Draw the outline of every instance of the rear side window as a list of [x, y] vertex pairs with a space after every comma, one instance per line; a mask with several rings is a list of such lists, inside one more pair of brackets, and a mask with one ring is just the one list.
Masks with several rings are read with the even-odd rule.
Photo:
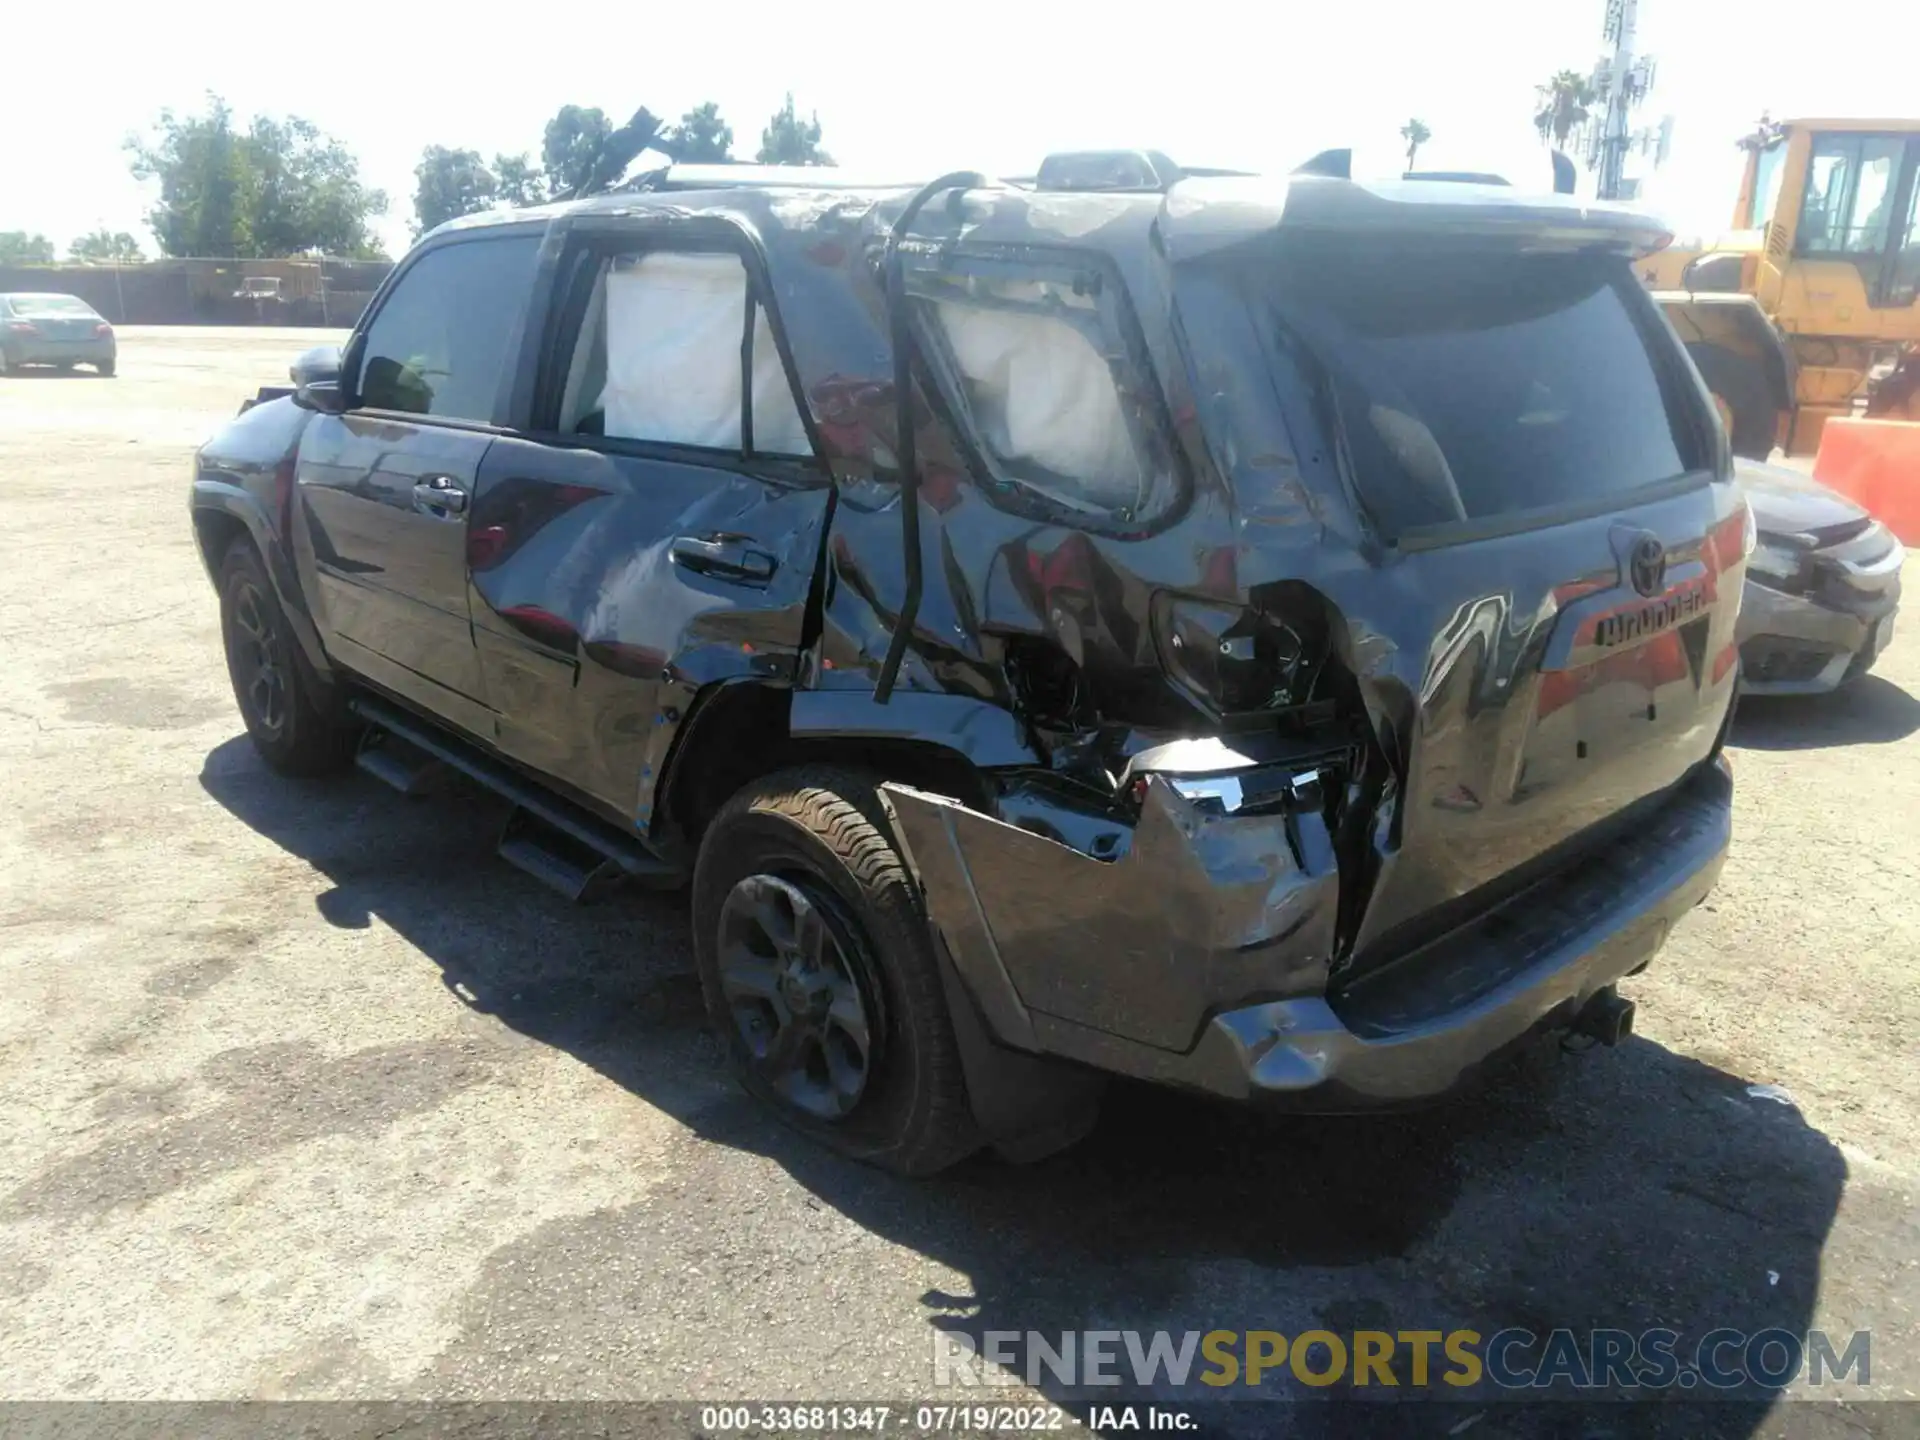
[[806, 458], [812, 449], [773, 334], [767, 310], [752, 294], [747, 270], [738, 255], [730, 252], [651, 251], [607, 256], [599, 261], [573, 344], [561, 399], [558, 429], [568, 433], [775, 457]]
[[1671, 480], [1712, 463], [1673, 367], [1657, 358], [1625, 260], [1610, 256], [1386, 249], [1320, 244], [1296, 247], [1257, 280], [1287, 335], [1304, 343], [1324, 377], [1354, 478], [1375, 522], [1387, 535], [1585, 503]]
[[367, 329], [358, 388], [359, 404], [369, 408], [479, 422], [492, 422], [504, 374], [530, 292], [540, 236], [531, 233], [460, 241], [431, 250], [414, 262], [397, 280]]
[[1092, 257], [999, 258], [948, 253], [908, 271], [922, 345], [962, 431], [1003, 493], [1024, 492], [1062, 511], [1134, 525], [1164, 514], [1178, 494], [1163, 404], [1141, 349], [1120, 282]]

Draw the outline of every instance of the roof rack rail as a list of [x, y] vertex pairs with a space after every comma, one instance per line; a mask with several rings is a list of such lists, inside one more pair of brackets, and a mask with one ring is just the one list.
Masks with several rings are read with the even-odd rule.
[[921, 175], [878, 174], [849, 171], [837, 166], [766, 165], [725, 161], [695, 164], [671, 163], [630, 177], [607, 193], [715, 190], [737, 188], [800, 189], [910, 189], [922, 183]]
[[[1041, 191], [1076, 193], [1163, 193], [1183, 179], [1245, 177], [1258, 172], [1223, 167], [1178, 165], [1162, 152], [1147, 150], [1094, 150], [1053, 153], [1044, 158], [1037, 174], [999, 177], [979, 183], [1017, 186]], [[724, 161], [698, 164], [669, 163], [628, 177], [605, 193], [649, 193], [740, 188], [801, 189], [901, 190], [919, 188], [923, 177], [851, 172], [836, 166], [767, 165]]]
[[1243, 177], [1255, 172], [1223, 168], [1182, 166], [1158, 150], [1092, 150], [1059, 152], [1046, 156], [1031, 183], [1039, 191], [1143, 193], [1165, 192], [1185, 178]]

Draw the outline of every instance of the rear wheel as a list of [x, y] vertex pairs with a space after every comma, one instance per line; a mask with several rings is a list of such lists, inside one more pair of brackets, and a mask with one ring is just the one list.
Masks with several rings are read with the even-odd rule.
[[227, 663], [236, 700], [252, 743], [271, 769], [290, 775], [318, 775], [344, 767], [352, 758], [356, 733], [338, 704], [306, 666], [254, 545], [242, 535], [227, 550], [221, 569], [221, 618]]
[[933, 1174], [979, 1148], [983, 1140], [973, 1120], [929, 930], [869, 775], [833, 767], [808, 767], [775, 774], [733, 797], [707, 828], [693, 878], [693, 908], [700, 976], [709, 1019], [745, 1087], [790, 1125], [842, 1153], [905, 1175]]
[[116, 362], [112, 360], [95, 362], [95, 368], [100, 377], [111, 378], [116, 374]]
[[1765, 377], [1754, 362], [1722, 346], [1701, 343], [1689, 346], [1688, 351], [1712, 396], [1735, 455], [1755, 460], [1767, 460], [1774, 447], [1776, 423]]

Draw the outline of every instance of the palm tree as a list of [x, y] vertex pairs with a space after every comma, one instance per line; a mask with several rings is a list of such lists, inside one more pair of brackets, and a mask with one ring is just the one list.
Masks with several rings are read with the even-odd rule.
[[1432, 137], [1428, 126], [1418, 118], [1412, 118], [1399, 131], [1400, 137], [1407, 142], [1406, 168], [1410, 173], [1414, 168], [1418, 148]]
[[1564, 149], [1571, 132], [1591, 118], [1591, 107], [1598, 98], [1591, 81], [1575, 71], [1563, 70], [1554, 75], [1547, 84], [1535, 87], [1539, 105], [1533, 120], [1543, 142], [1551, 142], [1556, 149]]

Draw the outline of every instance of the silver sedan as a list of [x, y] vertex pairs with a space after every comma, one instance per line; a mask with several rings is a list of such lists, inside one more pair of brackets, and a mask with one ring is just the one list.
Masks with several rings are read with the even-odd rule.
[[1858, 505], [1798, 471], [1742, 460], [1735, 467], [1753, 511], [1759, 543], [1749, 563], [1738, 631], [1742, 664], [1742, 691], [1748, 694], [1815, 694], [1831, 691], [1865, 674], [1893, 637], [1905, 550], [1897, 538]]
[[118, 348], [112, 326], [83, 300], [71, 295], [44, 293], [0, 293], [0, 373], [26, 365], [50, 365], [63, 368], [85, 363], [104, 376], [114, 375]]

